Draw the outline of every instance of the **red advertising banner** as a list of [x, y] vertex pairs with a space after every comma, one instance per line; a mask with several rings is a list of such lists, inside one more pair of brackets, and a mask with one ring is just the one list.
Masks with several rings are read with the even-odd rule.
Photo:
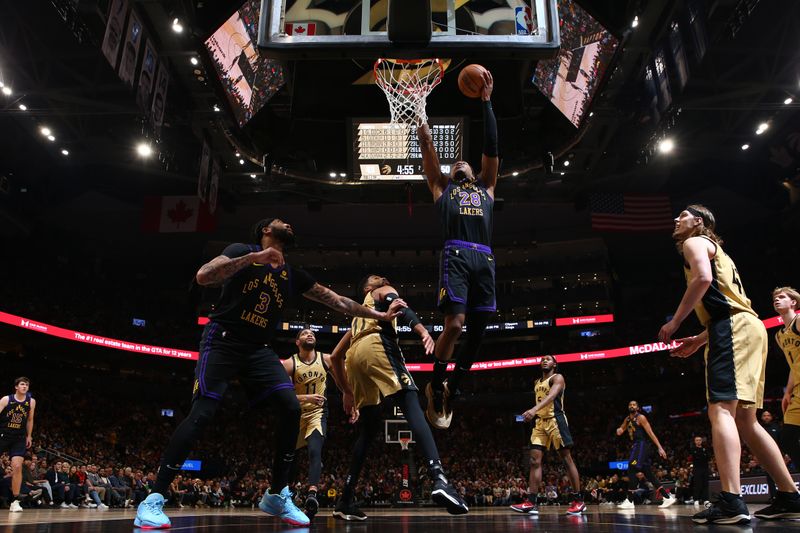
[[614, 322], [614, 314], [604, 314], [602, 315], [593, 315], [572, 317], [560, 318], [556, 318], [555, 323], [556, 326], [563, 326], [586, 325], [602, 323], [609, 323]]

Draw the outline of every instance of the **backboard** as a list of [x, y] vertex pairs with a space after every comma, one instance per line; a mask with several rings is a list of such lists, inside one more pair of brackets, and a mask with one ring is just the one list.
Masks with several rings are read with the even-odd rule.
[[440, 57], [445, 58], [539, 59], [552, 57], [557, 53], [560, 41], [556, 0], [431, 0], [433, 37], [428, 45], [398, 47], [389, 41], [386, 26], [389, 0], [262, 0], [258, 45], [270, 57], [295, 60], [310, 59], [375, 59], [379, 57], [404, 58]]

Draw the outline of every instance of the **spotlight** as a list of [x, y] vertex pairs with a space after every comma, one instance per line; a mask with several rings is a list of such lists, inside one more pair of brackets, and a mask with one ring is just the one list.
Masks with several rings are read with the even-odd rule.
[[238, 152], [235, 152], [235, 155], [237, 158], [240, 157], [240, 152], [236, 151]]
[[218, 105], [216, 103], [213, 107], [213, 111], [218, 112], [220, 112], [220, 109]]
[[589, 117], [592, 117], [594, 113], [593, 112], [593, 111], [589, 113]]
[[195, 66], [199, 64], [199, 59], [198, 61], [197, 57], [191, 57], [190, 59], [190, 63]]
[[250, 177], [254, 179], [256, 178], [256, 174], [250, 174]]
[[139, 156], [146, 158], [151, 156], [153, 152], [152, 148], [147, 142], [141, 142], [136, 146], [136, 150]]
[[51, 130], [47, 127], [41, 127], [40, 130], [41, 134], [46, 137], [51, 135], [52, 134]]
[[765, 122], [760, 124], [759, 124], [757, 129], [756, 132], [757, 135], [760, 135], [769, 128], [769, 124]]
[[568, 167], [570, 165], [570, 161], [569, 160], [565, 160], [564, 162], [563, 160], [563, 165], [564, 167]]
[[172, 31], [179, 34], [182, 33], [184, 29], [179, 18], [174, 18], [173, 22], [172, 23]]
[[673, 140], [669, 138], [665, 138], [658, 144], [658, 148], [661, 153], [666, 154], [671, 152], [674, 148], [674, 144]]
[[23, 111], [25, 111], [27, 110], [27, 106], [26, 105], [21, 103], [21, 104], [18, 105], [18, 108]]
[[339, 177], [344, 178], [346, 177], [346, 173], [341, 172], [343, 173], [339, 173]]
[[56, 140], [55, 136], [51, 135], [47, 135], [47, 139], [52, 142]]
[[514, 171], [513, 173], [512, 171], [512, 176], [518, 176], [519, 174], [519, 172], [518, 171]]
[[243, 159], [239, 159], [239, 163], [240, 165], [244, 165], [245, 164], [245, 160]]
[[744, 144], [741, 146], [741, 150], [745, 151], [749, 149], [750, 147], [750, 145], [748, 144]]
[[561, 171], [563, 172], [560, 172], [560, 175], [563, 176], [565, 175], [565, 172]]
[[632, 29], [633, 28], [635, 28], [639, 25], [639, 21], [638, 16], [635, 16], [631, 24]]
[[336, 172], [330, 172], [329, 175], [329, 177], [334, 178], [338, 175], [337, 174]]
[[2, 89], [3, 94], [7, 96], [9, 96], [12, 94], [12, 90], [10, 87], [6, 86], [5, 85]]
[[793, 101], [794, 100], [790, 97], [788, 97], [783, 101], [784, 105], [788, 105], [792, 103]]
[[61, 151], [62, 155], [67, 156], [69, 155], [69, 151], [66, 149], [62, 149]]

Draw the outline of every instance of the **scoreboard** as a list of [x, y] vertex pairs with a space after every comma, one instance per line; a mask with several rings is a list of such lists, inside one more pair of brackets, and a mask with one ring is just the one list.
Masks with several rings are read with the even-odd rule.
[[[372, 119], [352, 119], [353, 160], [352, 173], [355, 178], [364, 181], [387, 180], [424, 180], [421, 154], [415, 126], [408, 124], [392, 124]], [[464, 145], [464, 119], [460, 117], [430, 118], [429, 123], [435, 149], [439, 158], [442, 173], [449, 174], [454, 163], [463, 159]]]

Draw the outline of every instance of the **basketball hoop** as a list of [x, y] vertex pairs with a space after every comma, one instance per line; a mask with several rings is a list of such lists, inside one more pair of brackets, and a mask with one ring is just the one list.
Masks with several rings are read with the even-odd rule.
[[375, 63], [373, 70], [376, 82], [385, 94], [390, 107], [391, 124], [407, 124], [416, 125], [427, 121], [425, 106], [427, 97], [433, 89], [440, 83], [444, 73], [444, 67], [439, 59], [425, 59], [413, 60], [378, 58]]
[[397, 440], [399, 440], [401, 447], [401, 451], [405, 451], [409, 450], [409, 446], [411, 442], [411, 437], [401, 437]]

